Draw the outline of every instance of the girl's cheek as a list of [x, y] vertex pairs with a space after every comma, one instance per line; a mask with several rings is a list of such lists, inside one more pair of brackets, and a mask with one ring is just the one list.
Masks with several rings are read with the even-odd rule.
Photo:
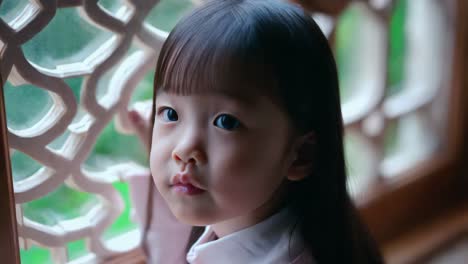
[[165, 123], [161, 124], [155, 123], [153, 130], [152, 140], [152, 144], [151, 149], [155, 148], [159, 151], [162, 151], [174, 137], [176, 132], [176, 128], [175, 124], [169, 124]]
[[168, 135], [174, 128], [174, 124], [172, 124], [164, 123], [158, 120], [156, 120], [153, 130], [153, 137], [159, 137]]
[[151, 162], [150, 166], [159, 167], [160, 167], [163, 162], [169, 158], [170, 158], [171, 149], [170, 149], [168, 140], [163, 137], [158, 137], [155, 141], [153, 138], [153, 142], [151, 147], [150, 158], [150, 162]]
[[153, 131], [153, 135], [150, 156], [150, 168], [153, 173], [158, 172], [158, 173], [167, 172], [172, 160], [172, 153], [178, 141], [178, 138], [176, 134], [176, 127], [164, 126], [155, 126]]
[[149, 167], [150, 165], [150, 170], [154, 178], [155, 173], [159, 170], [157, 169], [159, 169], [157, 157], [157, 148], [154, 143], [153, 143], [151, 147], [150, 158], [150, 162]]
[[153, 132], [152, 142], [150, 150], [150, 168], [153, 173], [156, 171], [161, 169], [161, 165], [162, 161], [167, 154], [169, 150], [168, 148], [169, 140], [165, 134], [166, 133], [161, 133], [161, 131], [155, 128]]
[[226, 176], [231, 175], [236, 178], [244, 176], [246, 170], [248, 171], [252, 169], [255, 164], [255, 158], [250, 150], [249, 146], [244, 146], [244, 142], [234, 141], [228, 143], [225, 141], [218, 144], [218, 150], [216, 154], [212, 155], [212, 159], [213, 165], [217, 167], [216, 171], [220, 172], [227, 173]]

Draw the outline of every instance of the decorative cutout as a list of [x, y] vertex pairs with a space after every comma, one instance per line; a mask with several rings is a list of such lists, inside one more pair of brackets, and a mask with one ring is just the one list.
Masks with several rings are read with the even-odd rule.
[[180, 18], [191, 9], [194, 7], [194, 1], [188, 0], [160, 0], [159, 4], [154, 7], [147, 16], [146, 21], [148, 24], [158, 29], [165, 31], [170, 31], [175, 25]]
[[428, 158], [440, 145], [436, 131], [431, 122], [429, 115], [426, 111], [421, 110], [402, 117], [398, 119], [398, 123], [395, 129], [390, 132], [389, 137], [390, 145], [390, 150], [380, 166], [381, 174], [385, 177], [393, 177], [412, 167], [418, 163]]
[[[81, 8], [62, 8], [57, 10], [55, 15], [48, 25], [38, 34], [22, 46], [26, 58], [41, 71], [49, 75], [58, 77], [69, 76], [75, 76], [82, 73], [91, 72], [94, 67], [108, 57], [115, 47], [116, 39], [111, 32], [95, 26], [79, 15]], [[74, 30], [63, 30], [64, 23]]]
[[[26, 129], [34, 125], [49, 112], [53, 104], [53, 100], [50, 93], [43, 89], [27, 84], [15, 87], [10, 82], [6, 82], [4, 88], [7, 116], [7, 124], [10, 130], [18, 131]], [[23, 105], [28, 107], [17, 107], [17, 105]]]
[[345, 155], [347, 162], [346, 164], [348, 173], [348, 188], [352, 195], [356, 196], [363, 193], [376, 179], [375, 175], [377, 174], [378, 170], [379, 155], [378, 150], [373, 143], [356, 131], [348, 130], [345, 137]]
[[407, 65], [405, 64], [406, 48], [407, 50], [405, 28], [407, 24], [406, 22], [407, 18], [407, 0], [396, 0], [390, 20], [389, 29], [389, 46], [388, 65], [387, 63], [388, 70], [387, 81], [388, 85], [386, 91], [386, 97], [391, 96], [399, 92], [404, 88], [402, 83], [407, 73], [405, 72]]
[[131, 18], [134, 13], [134, 6], [130, 5], [127, 1], [123, 0], [99, 0], [98, 2], [98, 6], [110, 14], [114, 17], [120, 20], [125, 23], [127, 23]]
[[19, 31], [31, 21], [41, 10], [40, 5], [39, 7], [35, 1], [25, 0], [3, 0], [3, 3], [1, 3], [0, 14], [0, 18], [8, 24], [14, 31]]
[[336, 45], [337, 62], [339, 66], [340, 85], [342, 93], [343, 103], [343, 113], [346, 124], [350, 124], [363, 119], [371, 111], [377, 106], [382, 99], [385, 85], [385, 71], [386, 45], [385, 28], [378, 16], [363, 3], [359, 2], [354, 2], [338, 21], [336, 33]]
[[23, 204], [24, 216], [30, 220], [45, 225], [52, 226], [59, 225], [61, 221], [69, 220], [80, 217], [86, 214], [94, 208], [99, 201], [96, 197], [86, 193], [76, 191], [64, 185], [62, 185], [54, 191], [39, 199]]
[[17, 182], [25, 179], [37, 172], [43, 166], [36, 161], [20, 151], [14, 150], [10, 157], [13, 174], [13, 178], [15, 182]]

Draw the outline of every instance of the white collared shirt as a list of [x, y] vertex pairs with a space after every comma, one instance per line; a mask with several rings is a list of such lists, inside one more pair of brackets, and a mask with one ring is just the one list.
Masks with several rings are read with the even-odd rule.
[[[290, 263], [295, 264], [312, 264], [316, 262], [304, 247], [296, 228], [292, 236], [290, 230], [294, 222], [288, 208], [284, 209], [259, 223], [216, 240], [214, 232], [210, 226], [205, 227], [205, 231], [192, 247], [187, 255], [185, 249], [192, 227], [178, 222], [157, 190], [154, 190], [152, 209], [154, 214], [149, 225], [150, 227], [146, 234], [146, 239], [143, 243], [147, 245], [148, 263], [155, 264], [183, 264], [188, 262], [192, 264], [282, 264]], [[148, 179], [149, 175], [143, 175], [131, 178], [130, 183], [132, 200], [136, 206], [136, 218], [144, 226], [147, 210], [146, 203]]]
[[187, 255], [187, 261], [191, 264], [209, 264], [213, 263], [228, 264], [250, 264], [260, 264], [313, 263], [312, 259], [306, 251], [303, 243], [297, 228], [291, 234], [291, 229], [294, 225], [294, 221], [288, 208], [284, 208], [279, 212], [257, 224], [215, 240], [216, 236], [211, 226], [207, 226], [204, 232], [201, 236], [194, 244]]

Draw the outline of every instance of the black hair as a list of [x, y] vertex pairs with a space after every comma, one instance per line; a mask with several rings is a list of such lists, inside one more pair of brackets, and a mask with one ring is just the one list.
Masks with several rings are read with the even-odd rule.
[[[267, 95], [285, 111], [296, 129], [302, 134], [314, 132], [316, 140], [313, 172], [303, 180], [292, 183], [288, 202], [293, 212], [300, 220], [297, 224], [306, 246], [318, 263], [382, 263], [380, 252], [360, 219], [347, 190], [343, 140], [343, 127], [336, 64], [328, 41], [310, 15], [298, 6], [277, 0], [214, 0], [203, 5], [181, 20], [171, 32], [163, 46], [156, 67], [154, 87], [154, 101], [159, 90], [182, 94], [213, 92], [225, 93], [247, 100], [259, 95]], [[194, 227], [187, 245], [187, 251], [201, 234], [202, 228]]]

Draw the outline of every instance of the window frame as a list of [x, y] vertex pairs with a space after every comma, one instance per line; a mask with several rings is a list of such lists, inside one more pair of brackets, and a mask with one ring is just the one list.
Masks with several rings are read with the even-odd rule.
[[[466, 74], [468, 53], [468, 20], [465, 14], [468, 10], [468, 2], [462, 0], [442, 1], [449, 8], [450, 14], [454, 16], [453, 23], [453, 49], [451, 67], [451, 76], [446, 88], [451, 90], [448, 105], [448, 119], [446, 131], [446, 148], [431, 159], [406, 172], [399, 181], [391, 183], [378, 183], [367, 195], [368, 199], [362, 202], [359, 207], [360, 212], [378, 243], [383, 248], [403, 238], [406, 234], [441, 215], [445, 217], [446, 212], [453, 210], [459, 210], [460, 205], [466, 202], [468, 196], [464, 189], [468, 182], [466, 175], [468, 171], [468, 140], [463, 136], [468, 133], [468, 75]], [[390, 258], [398, 252], [388, 251], [386, 257]], [[426, 253], [436, 250], [433, 246], [425, 249]], [[416, 256], [409, 256], [408, 261], [416, 260]], [[426, 237], [421, 237], [420, 243]]]
[[14, 200], [13, 180], [12, 175], [7, 134], [5, 103], [3, 91], [3, 81], [0, 75], [0, 176], [0, 210], [2, 213], [3, 217], [0, 217], [0, 233], [3, 234], [0, 238], [0, 254], [6, 263], [20, 263], [18, 236], [16, 221], [16, 208]]

